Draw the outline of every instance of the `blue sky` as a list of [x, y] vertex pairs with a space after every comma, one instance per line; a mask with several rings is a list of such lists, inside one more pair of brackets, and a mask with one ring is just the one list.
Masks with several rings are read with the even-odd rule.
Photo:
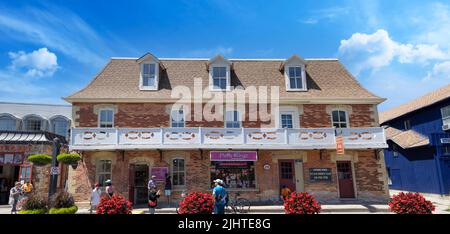
[[321, 58], [338, 57], [367, 89], [388, 100], [380, 106], [380, 111], [398, 105], [439, 87], [450, 83], [450, 1], [374, 1], [370, 0], [360, 1], [347, 0], [341, 1], [231, 1], [219, 0], [203, 1], [195, 0], [173, 1], [84, 1], [67, 0], [63, 1], [0, 1], [0, 101], [58, 103], [66, 103], [60, 98], [83, 88], [104, 65], [110, 57], [138, 57], [149, 51], [158, 57], [210, 57], [219, 53], [230, 58], [286, 58], [295, 53], [306, 58]]

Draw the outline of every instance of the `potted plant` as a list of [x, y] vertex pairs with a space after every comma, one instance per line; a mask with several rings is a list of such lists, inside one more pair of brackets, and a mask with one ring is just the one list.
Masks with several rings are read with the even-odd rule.
[[287, 214], [316, 214], [320, 213], [321, 209], [321, 206], [317, 201], [314, 196], [313, 196], [306, 192], [302, 192], [296, 193], [297, 192], [292, 192], [285, 200], [284, 205], [286, 215]]
[[74, 214], [77, 212], [78, 208], [75, 204], [73, 196], [69, 193], [65, 191], [61, 191], [53, 195], [50, 200], [50, 207], [49, 214]]
[[47, 201], [43, 197], [34, 193], [29, 196], [22, 199], [19, 204], [20, 211], [17, 213], [22, 214], [45, 214], [47, 211]]
[[195, 192], [191, 193], [190, 193], [184, 197], [182, 201], [179, 204], [178, 214], [212, 214], [214, 207], [214, 201], [213, 197], [210, 193]]
[[51, 163], [52, 159], [50, 155], [44, 154], [34, 154], [29, 156], [28, 156], [27, 160], [31, 162], [35, 165], [39, 166], [43, 166]]
[[107, 196], [102, 197], [100, 202], [97, 206], [96, 211], [97, 214], [132, 214], [132, 203], [120, 195], [119, 194], [115, 194], [111, 197]]
[[79, 154], [75, 153], [61, 153], [63, 154], [59, 154], [57, 157], [58, 162], [65, 163], [63, 164], [71, 165], [73, 169], [76, 169], [79, 161], [81, 160], [81, 156]]
[[395, 213], [400, 214], [431, 214], [435, 210], [435, 206], [433, 205], [431, 201], [426, 200], [420, 193], [413, 193], [409, 192], [407, 193], [400, 192], [399, 194], [393, 195], [392, 199], [388, 203], [390, 210]]

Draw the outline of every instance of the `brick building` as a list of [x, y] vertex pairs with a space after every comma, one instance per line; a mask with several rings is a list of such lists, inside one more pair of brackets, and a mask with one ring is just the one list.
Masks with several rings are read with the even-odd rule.
[[[255, 202], [270, 202], [279, 201], [280, 188], [284, 185], [295, 191], [306, 191], [316, 195], [320, 201], [335, 202], [345, 199], [355, 199], [363, 201], [385, 201], [388, 197], [387, 182], [382, 149], [387, 147], [383, 129], [379, 127], [377, 105], [385, 100], [364, 89], [337, 59], [303, 59], [296, 55], [288, 59], [227, 59], [219, 55], [210, 59], [158, 58], [148, 53], [139, 58], [112, 58], [96, 77], [83, 89], [64, 99], [73, 104], [73, 123], [70, 148], [81, 153], [83, 159], [75, 170], [70, 169], [68, 189], [73, 193], [78, 202], [88, 202], [93, 183], [111, 179], [116, 190], [136, 204], [145, 203], [147, 193], [146, 184], [150, 175], [156, 175], [159, 180], [167, 172], [171, 175], [174, 189], [173, 194], [176, 202], [182, 192], [201, 191], [210, 191], [213, 179], [222, 178], [231, 193], [236, 191]], [[247, 92], [246, 101], [232, 106], [213, 107], [213, 113], [224, 118], [209, 120], [195, 109], [204, 110], [210, 108], [211, 103], [223, 104], [223, 101], [214, 101], [214, 95], [226, 95], [238, 89]], [[266, 103], [254, 105], [256, 93], [262, 87], [270, 87], [280, 93], [269, 92], [272, 98]], [[181, 93], [189, 98], [182, 100], [182, 108], [174, 108], [180, 93], [173, 95], [178, 87], [185, 87]], [[336, 136], [343, 140], [344, 152], [336, 152]], [[270, 119], [260, 118], [260, 114], [266, 108], [270, 113]], [[195, 92], [196, 84], [202, 87], [200, 94]], [[252, 114], [259, 112], [258, 119], [252, 119]]]

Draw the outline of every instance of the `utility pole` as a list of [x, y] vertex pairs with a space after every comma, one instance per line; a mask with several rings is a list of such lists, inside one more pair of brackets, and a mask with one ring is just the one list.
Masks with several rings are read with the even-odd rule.
[[56, 194], [57, 183], [59, 170], [58, 172], [58, 166], [57, 155], [59, 154], [60, 150], [61, 143], [59, 138], [55, 137], [53, 140], [52, 147], [52, 160], [50, 174], [49, 194], [49, 199], [55, 192]]

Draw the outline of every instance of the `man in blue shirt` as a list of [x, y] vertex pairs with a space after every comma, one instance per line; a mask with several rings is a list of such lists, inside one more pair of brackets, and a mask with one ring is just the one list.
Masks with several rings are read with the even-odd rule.
[[215, 184], [215, 188], [213, 190], [213, 195], [215, 199], [214, 212], [214, 214], [223, 214], [225, 213], [225, 209], [226, 201], [228, 195], [227, 192], [223, 186], [223, 181], [219, 179], [215, 179], [217, 180], [214, 180]]

